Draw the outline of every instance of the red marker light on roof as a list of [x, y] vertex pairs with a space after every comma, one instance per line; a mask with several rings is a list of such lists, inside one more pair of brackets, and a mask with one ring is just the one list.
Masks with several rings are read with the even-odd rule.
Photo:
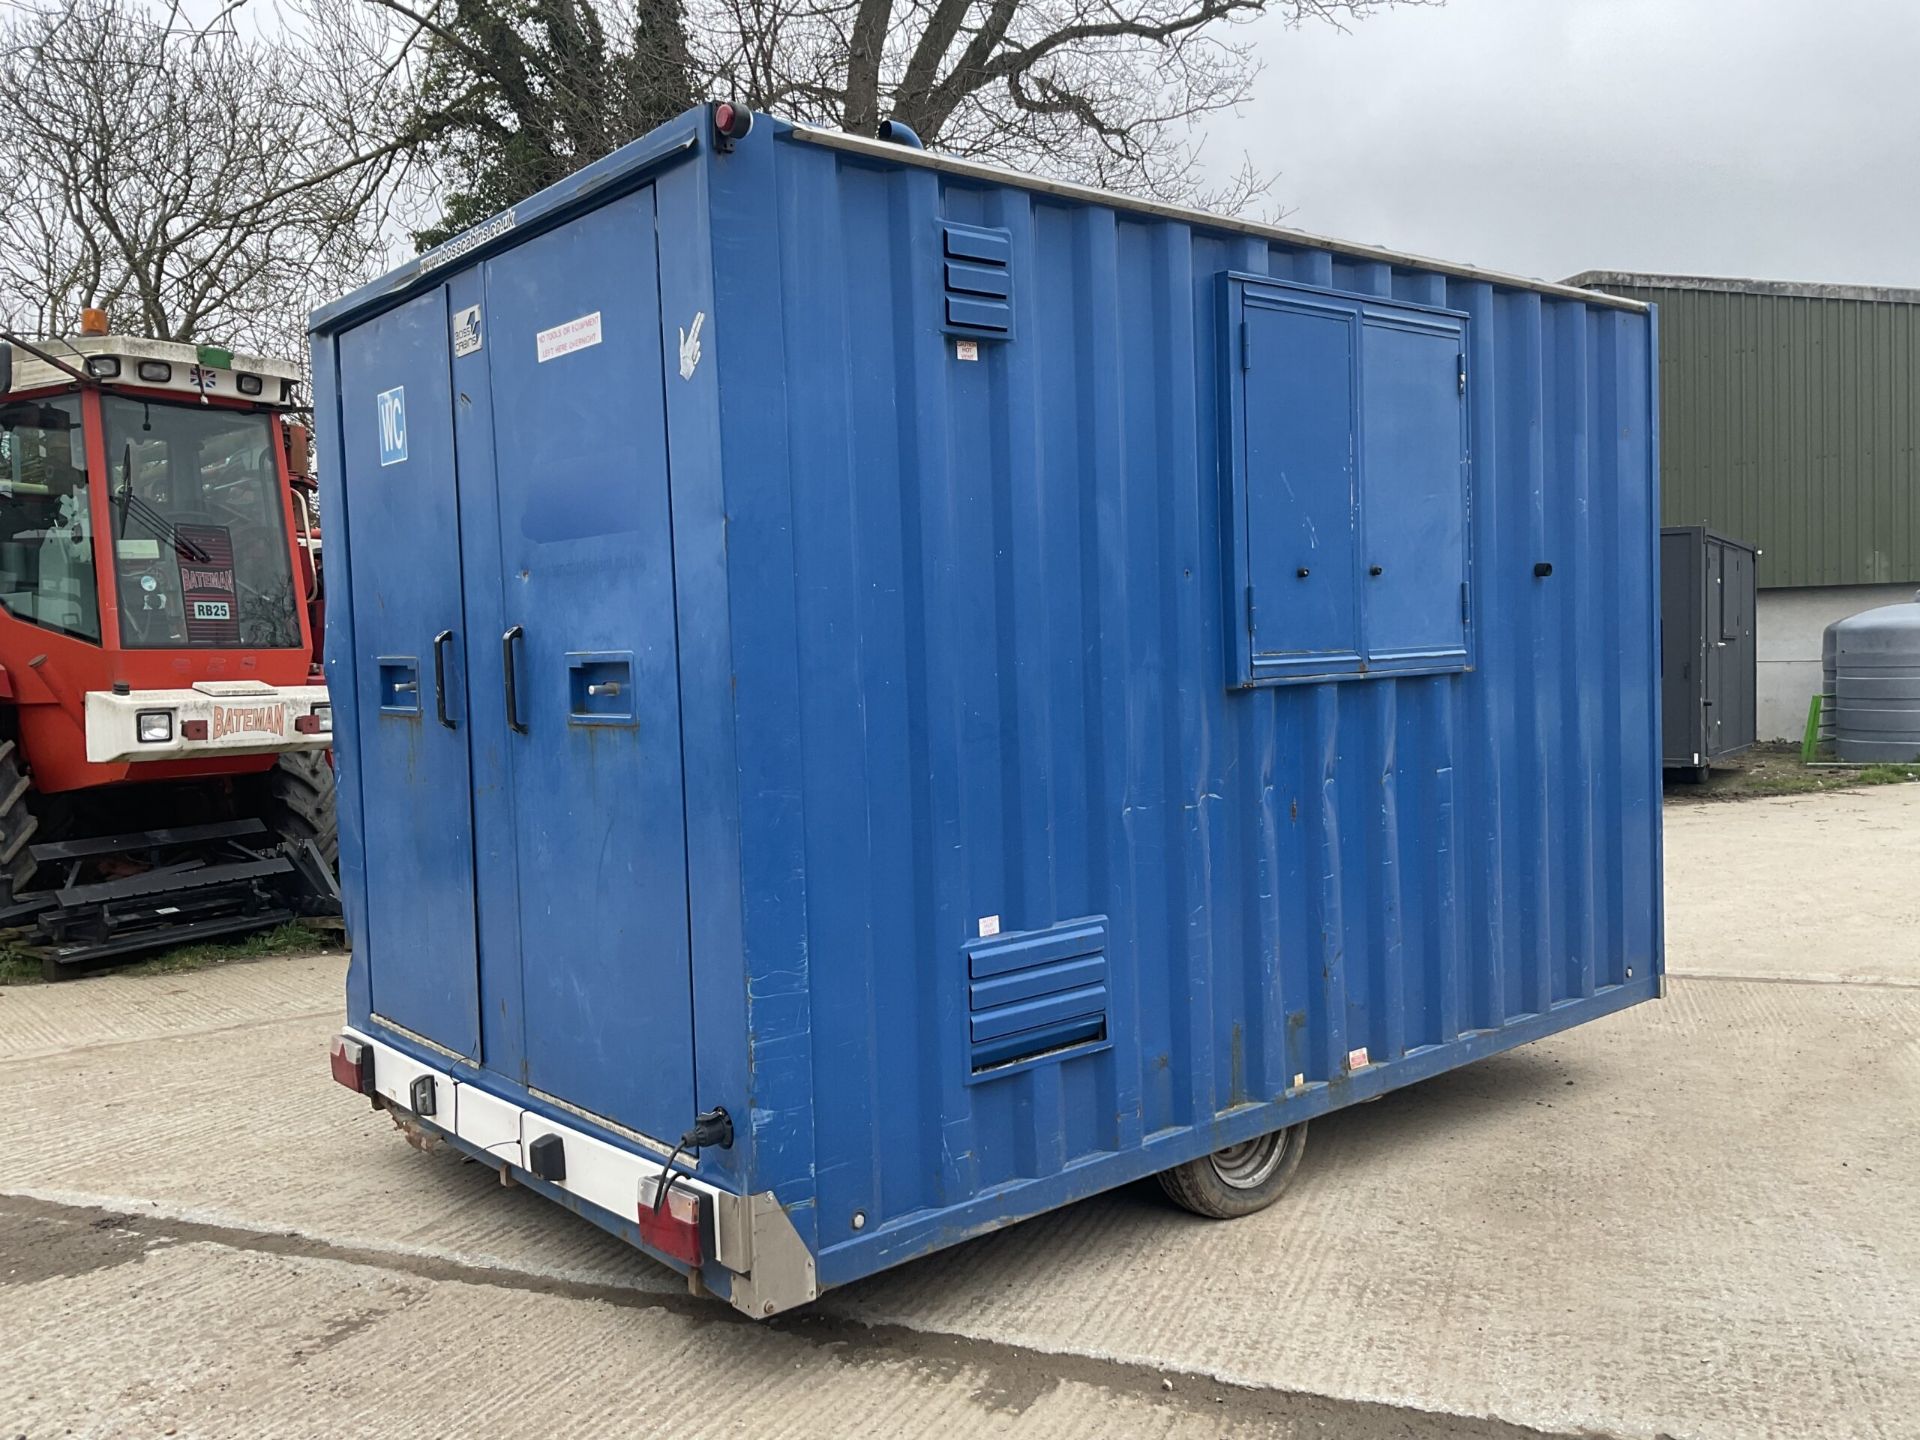
[[722, 152], [731, 151], [735, 142], [743, 138], [750, 132], [752, 125], [752, 115], [749, 110], [730, 101], [720, 101], [711, 106], [711, 116], [715, 134], [715, 147]]

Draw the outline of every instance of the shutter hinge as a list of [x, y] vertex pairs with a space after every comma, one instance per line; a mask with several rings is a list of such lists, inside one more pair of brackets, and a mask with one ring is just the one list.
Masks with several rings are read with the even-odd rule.
[[1470, 607], [1469, 594], [1469, 583], [1464, 581], [1460, 584], [1460, 618], [1463, 626], [1468, 623]]
[[1466, 357], [1463, 350], [1457, 357], [1458, 368], [1457, 372], [1458, 386], [1458, 393], [1464, 395], [1466, 389], [1467, 371]]
[[1253, 585], [1248, 585], [1245, 590], [1246, 622], [1250, 636], [1254, 631], [1255, 627], [1255, 613], [1254, 590]]
[[1251, 332], [1249, 324], [1243, 320], [1239, 327], [1240, 353], [1240, 362], [1242, 370], [1251, 370]]

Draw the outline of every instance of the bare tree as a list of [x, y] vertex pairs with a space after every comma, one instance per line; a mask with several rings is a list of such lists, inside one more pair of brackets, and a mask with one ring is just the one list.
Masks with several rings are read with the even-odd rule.
[[1199, 162], [1206, 120], [1245, 101], [1259, 67], [1240, 25], [1276, 13], [1288, 24], [1344, 24], [1397, 4], [1438, 4], [1444, 0], [292, 0], [328, 34], [352, 7], [386, 25], [376, 80], [390, 89], [398, 76], [412, 85], [413, 107], [402, 125], [444, 184], [415, 238], [432, 244], [576, 170], [703, 96], [728, 96], [786, 117], [871, 135], [884, 119], [904, 122], [932, 147], [1117, 189], [1237, 211], [1263, 200], [1266, 181], [1247, 166], [1223, 184]]
[[[192, 34], [136, 0], [60, 0], [13, 11], [0, 31], [0, 169], [10, 194], [0, 212], [0, 319], [41, 334], [68, 333], [83, 305], [107, 308], [118, 327], [159, 338], [212, 341], [284, 354], [303, 354], [307, 308], [385, 267], [382, 226], [396, 168], [418, 147], [418, 135], [371, 111], [362, 92], [353, 104], [335, 103], [367, 77], [344, 87], [324, 47], [275, 47], [227, 29]], [[353, 42], [350, 30], [332, 37], [336, 48]]]
[[731, 89], [755, 106], [868, 135], [887, 119], [908, 125], [931, 147], [1127, 191], [1234, 210], [1256, 201], [1265, 183], [1247, 166], [1224, 186], [1209, 186], [1198, 163], [1206, 118], [1243, 104], [1258, 73], [1258, 61], [1238, 27], [1259, 16], [1278, 13], [1289, 27], [1315, 21], [1338, 26], [1397, 4], [1431, 4], [1444, 0], [707, 0], [715, 9], [695, 31], [714, 43], [700, 56], [716, 85]]

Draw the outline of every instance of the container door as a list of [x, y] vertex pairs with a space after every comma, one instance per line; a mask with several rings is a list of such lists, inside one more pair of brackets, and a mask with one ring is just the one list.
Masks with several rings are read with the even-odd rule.
[[[478, 998], [468, 750], [461, 714], [459, 635], [463, 628], [458, 516], [445, 299], [438, 291], [404, 304], [343, 335], [338, 344], [344, 473], [357, 647], [354, 672], [359, 698], [358, 754], [366, 860], [370, 876], [366, 945], [373, 1009], [380, 1018], [466, 1057], [479, 1054]], [[444, 679], [445, 707], [436, 693], [436, 672]]]
[[1755, 597], [1754, 553], [1731, 545], [1723, 547], [1720, 638], [1723, 644], [1722, 692], [1717, 696], [1722, 745], [1731, 752], [1753, 744], [1757, 737], [1756, 702], [1756, 655], [1753, 612]]
[[486, 262], [486, 308], [504, 618], [502, 708], [517, 853], [526, 1082], [536, 1090], [657, 1138], [677, 1137], [693, 1119], [693, 1054], [677, 657], [653, 194], [649, 188]]
[[1724, 547], [1709, 540], [1705, 546], [1705, 643], [1704, 734], [1703, 755], [1710, 758], [1723, 752], [1721, 701], [1726, 687], [1727, 647], [1722, 632], [1725, 577], [1723, 569]]
[[1696, 764], [1702, 741], [1702, 643], [1698, 612], [1701, 603], [1700, 548], [1690, 530], [1663, 530], [1660, 545], [1661, 623], [1661, 695], [1663, 760], [1668, 766], [1690, 766]]

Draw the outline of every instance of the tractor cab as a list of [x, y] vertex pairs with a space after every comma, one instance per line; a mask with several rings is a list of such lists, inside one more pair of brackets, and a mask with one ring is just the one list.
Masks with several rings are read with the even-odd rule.
[[[107, 334], [97, 311], [72, 339], [0, 342], [0, 798], [10, 788], [11, 765], [30, 778], [38, 842], [58, 819], [62, 844], [34, 844], [40, 862], [11, 875], [13, 896], [0, 895], [0, 926], [17, 917], [20, 890], [51, 879], [53, 862], [97, 862], [99, 843], [132, 816], [159, 831], [239, 825], [217, 839], [278, 837], [272, 802], [276, 770], [290, 770], [331, 792], [322, 757], [331, 740], [331, 709], [316, 673], [318, 546], [304, 471], [305, 431], [292, 422], [300, 375], [295, 365], [204, 346]], [[112, 879], [176, 867], [114, 835]], [[0, 867], [18, 858], [0, 807]]]
[[315, 639], [310, 632], [306, 508], [289, 471], [285, 420], [300, 378], [292, 364], [184, 344], [102, 335], [38, 346], [46, 356], [14, 354], [10, 390], [0, 398], [0, 663], [14, 670], [16, 645], [51, 644], [41, 670], [58, 654], [66, 690], [80, 689], [85, 717], [84, 746], [56, 746], [35, 768], [40, 788], [55, 791], [131, 777], [128, 766], [326, 746], [331, 736], [324, 687], [310, 684]]

